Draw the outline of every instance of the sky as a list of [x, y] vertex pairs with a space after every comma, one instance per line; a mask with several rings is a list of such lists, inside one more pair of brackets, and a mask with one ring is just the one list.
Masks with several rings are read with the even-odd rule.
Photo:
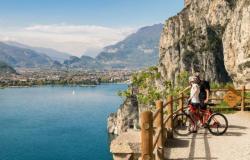
[[159, 23], [164, 23], [166, 19], [178, 13], [183, 8], [184, 4], [183, 0], [0, 0], [0, 41], [14, 41], [32, 46], [51, 48], [61, 51], [69, 53], [76, 56], [87, 55], [94, 57], [102, 50], [102, 48], [108, 45], [114, 44], [123, 39], [130, 34], [136, 32], [140, 27], [147, 26]]

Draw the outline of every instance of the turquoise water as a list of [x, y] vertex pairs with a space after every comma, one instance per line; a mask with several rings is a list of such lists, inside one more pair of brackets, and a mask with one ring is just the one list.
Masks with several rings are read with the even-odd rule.
[[27, 88], [16, 88], [0, 89], [0, 160], [110, 160], [112, 156], [109, 151], [109, 146], [108, 135], [106, 129], [106, 120], [109, 113], [116, 111], [123, 100], [117, 96], [117, 91], [126, 89], [128, 85], [122, 84], [105, 84], [95, 87], [49, 87]]

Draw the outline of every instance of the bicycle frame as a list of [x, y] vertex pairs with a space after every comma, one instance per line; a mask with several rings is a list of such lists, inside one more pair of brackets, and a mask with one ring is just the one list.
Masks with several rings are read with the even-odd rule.
[[197, 120], [198, 123], [198, 121], [203, 125], [207, 123], [211, 120], [211, 116], [213, 115], [212, 111], [210, 109], [202, 110], [198, 108], [194, 109], [193, 109], [194, 107], [190, 104], [188, 105], [189, 111], [193, 114], [190, 116], [193, 122], [192, 121], [193, 125], [194, 125]]

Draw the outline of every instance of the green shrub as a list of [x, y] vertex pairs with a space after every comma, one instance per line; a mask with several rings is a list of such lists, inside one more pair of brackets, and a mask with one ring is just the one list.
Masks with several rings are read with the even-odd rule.
[[210, 83], [210, 88], [213, 89], [227, 88], [232, 87], [233, 88], [234, 87], [233, 83], [219, 83], [214, 82]]

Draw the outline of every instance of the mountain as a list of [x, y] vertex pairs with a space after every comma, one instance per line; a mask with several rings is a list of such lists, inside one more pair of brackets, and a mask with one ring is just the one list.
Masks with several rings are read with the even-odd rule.
[[10, 41], [5, 43], [0, 42], [0, 59], [9, 64], [15, 67], [40, 67], [49, 66], [59, 68], [63, 65], [59, 63], [60, 61], [64, 65], [71, 68], [96, 69], [135, 69], [144, 68], [149, 66], [156, 65], [158, 61], [158, 54], [159, 50], [158, 48], [160, 36], [163, 26], [163, 24], [155, 24], [155, 25], [144, 27], [138, 30], [137, 32], [130, 35], [123, 40], [113, 45], [108, 46], [104, 48], [102, 52], [95, 58], [87, 56], [77, 57], [68, 55], [68, 54], [59, 52], [51, 49], [45, 48], [32, 47], [22, 44], [15, 42]]
[[161, 73], [163, 79], [171, 81], [173, 84], [177, 83], [177, 76], [183, 71], [199, 71], [204, 73], [206, 79], [212, 82], [228, 82], [233, 81], [236, 87], [243, 85], [250, 86], [250, 22], [250, 16], [249, 12], [250, 4], [249, 0], [185, 0], [185, 7], [181, 12], [167, 20], [161, 35], [160, 46], [160, 51], [159, 70]]
[[97, 60], [91, 57], [87, 56], [82, 55], [84, 56], [81, 56], [81, 58], [79, 58], [75, 56], [71, 56], [69, 60], [65, 60], [64, 63], [67, 67], [74, 68], [92, 69], [100, 69], [102, 66], [99, 62], [95, 61]]
[[27, 68], [36, 67], [50, 67], [54, 62], [51, 58], [44, 54], [39, 53], [32, 50], [9, 45], [2, 42], [0, 42], [0, 60], [14, 67], [29, 67]]
[[45, 54], [45, 55], [49, 56], [52, 60], [57, 61], [61, 63], [65, 62], [63, 61], [68, 59], [71, 55], [67, 53], [61, 52], [53, 49], [40, 47], [33, 47], [26, 45], [16, 42], [12, 41], [6, 41], [8, 42], [3, 42], [9, 45], [19, 47], [19, 48], [30, 49], [39, 53]]
[[158, 61], [158, 49], [160, 34], [162, 30], [163, 26], [163, 24], [155, 24], [155, 25], [144, 27], [138, 30], [137, 32], [130, 35], [122, 41], [119, 42], [113, 45], [108, 46], [104, 48], [104, 49], [96, 58], [97, 61], [102, 64], [112, 68], [141, 68], [149, 66], [156, 65]]
[[15, 69], [14, 69], [10, 66], [4, 62], [0, 61], [0, 75], [5, 74], [15, 74], [16, 73]]
[[80, 58], [76, 57], [72, 57], [68, 60], [63, 63], [69, 67], [77, 68], [76, 67], [80, 68], [109, 69], [125, 69], [123, 68], [131, 69], [135, 69], [142, 68], [154, 65], [156, 65], [158, 61], [158, 51], [159, 51], [158, 47], [160, 36], [163, 26], [162, 24], [156, 24], [156, 25], [144, 27], [138, 30], [137, 32], [130, 35], [123, 40], [113, 45], [108, 46], [104, 48], [102, 52], [98, 54], [96, 58], [92, 58], [87, 56], [83, 56]]

